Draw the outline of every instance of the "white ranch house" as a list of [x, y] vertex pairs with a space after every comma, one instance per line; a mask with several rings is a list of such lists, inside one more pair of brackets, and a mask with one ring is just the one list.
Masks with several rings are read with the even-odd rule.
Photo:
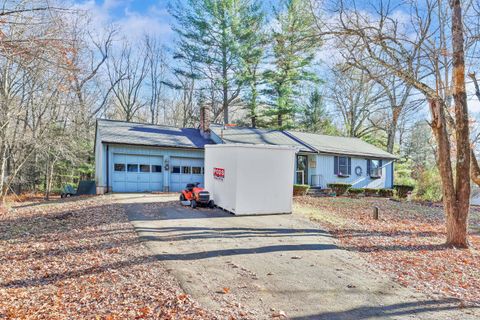
[[282, 130], [275, 130], [226, 126], [204, 123], [201, 129], [173, 127], [98, 119], [96, 127], [95, 152], [97, 193], [118, 192], [178, 191], [184, 188], [187, 183], [204, 182], [204, 146], [208, 144], [239, 143], [295, 146], [298, 150], [295, 171], [291, 173], [295, 183], [306, 184], [320, 188], [326, 188], [328, 183], [349, 183], [358, 188], [392, 188], [395, 156], [359, 139]]

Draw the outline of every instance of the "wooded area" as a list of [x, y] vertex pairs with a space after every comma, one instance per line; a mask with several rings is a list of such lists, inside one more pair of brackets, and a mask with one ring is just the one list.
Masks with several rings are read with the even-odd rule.
[[476, 115], [469, 106], [480, 97], [478, 84], [480, 24], [480, 4], [476, 1], [425, 0], [396, 3], [380, 0], [367, 4], [362, 1], [287, 0], [276, 2], [273, 8], [259, 0], [188, 0], [171, 2], [170, 10], [174, 40], [167, 43], [160, 35], [146, 32], [141, 38], [126, 38], [115, 23], [98, 28], [92, 22], [93, 14], [74, 5], [43, 0], [4, 0], [2, 4], [0, 39], [0, 183], [1, 197], [28, 192], [42, 192], [47, 196], [65, 184], [93, 177], [93, 140], [95, 121], [98, 117], [185, 127], [198, 127], [200, 106], [209, 104], [213, 122], [259, 127], [290, 129], [361, 138], [401, 157], [396, 166], [396, 183], [416, 185], [415, 196], [420, 200], [438, 201], [443, 199], [449, 222], [448, 243], [466, 246], [466, 218], [469, 206], [471, 160], [473, 181], [478, 184], [480, 175], [475, 155], [475, 144], [480, 136]]

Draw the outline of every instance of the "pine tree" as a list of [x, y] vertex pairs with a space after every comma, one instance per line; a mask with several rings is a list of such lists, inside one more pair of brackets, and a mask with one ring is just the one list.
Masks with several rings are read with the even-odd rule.
[[308, 102], [301, 110], [300, 115], [300, 121], [302, 129], [308, 132], [326, 134], [332, 135], [333, 134], [338, 134], [338, 130], [336, 128], [333, 124], [332, 120], [326, 108], [323, 97], [317, 88], [310, 94]]
[[306, 81], [316, 81], [316, 77], [314, 73], [309, 70], [313, 62], [316, 51], [320, 45], [320, 40], [315, 29], [315, 19], [306, 0], [287, 0], [282, 11], [276, 13], [276, 21], [278, 25], [273, 31], [272, 39], [273, 45], [272, 51], [273, 57], [273, 67], [265, 72], [265, 77], [268, 83], [268, 88], [265, 92], [271, 97], [270, 101], [271, 107], [268, 114], [272, 116], [274, 121], [273, 126], [280, 128], [285, 128], [292, 127], [295, 114], [298, 108], [295, 99], [299, 94], [298, 90], [300, 85]]
[[263, 19], [258, 5], [250, 0], [187, 0], [185, 5], [177, 4], [171, 11], [176, 20], [176, 24], [173, 28], [179, 37], [175, 57], [194, 66], [195, 76], [204, 80], [214, 86], [213, 90], [220, 93], [221, 106], [214, 115], [214, 119], [223, 112], [223, 123], [229, 123], [229, 108], [239, 102], [239, 97], [245, 80], [242, 76], [242, 54], [246, 51], [244, 47], [252, 42], [251, 38], [256, 36], [255, 31], [251, 27], [257, 26], [257, 19]]
[[259, 114], [258, 109], [260, 92], [259, 87], [262, 81], [262, 75], [260, 70], [261, 64], [265, 54], [265, 48], [268, 42], [264, 27], [265, 21], [263, 13], [257, 5], [256, 7], [252, 7], [251, 14], [241, 22], [241, 29], [243, 34], [240, 38], [241, 44], [241, 49], [240, 54], [242, 71], [241, 75], [245, 88], [243, 98], [248, 117], [251, 125], [254, 129], [257, 125]]

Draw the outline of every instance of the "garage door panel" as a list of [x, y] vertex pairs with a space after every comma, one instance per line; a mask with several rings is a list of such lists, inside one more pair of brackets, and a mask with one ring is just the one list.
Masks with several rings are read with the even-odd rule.
[[[203, 186], [204, 180], [203, 174], [193, 174], [192, 167], [203, 168], [204, 164], [204, 160], [196, 158], [190, 158], [172, 157], [171, 160], [170, 185], [172, 191], [179, 191], [185, 188], [186, 184], [191, 183], [200, 183], [200, 186]], [[175, 170], [180, 171], [179, 173], [174, 173]]]
[[155, 169], [163, 171], [163, 156], [158, 156], [114, 154], [113, 159], [113, 179], [112, 188], [114, 192], [140, 192], [163, 191], [163, 172], [153, 172], [151, 164], [162, 167]]

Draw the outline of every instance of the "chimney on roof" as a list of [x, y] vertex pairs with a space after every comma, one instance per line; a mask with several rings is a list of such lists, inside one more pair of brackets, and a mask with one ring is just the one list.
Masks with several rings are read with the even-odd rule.
[[210, 109], [208, 103], [206, 104], [202, 104], [200, 107], [200, 131], [203, 137], [207, 139], [209, 139], [211, 130], [210, 129]]

